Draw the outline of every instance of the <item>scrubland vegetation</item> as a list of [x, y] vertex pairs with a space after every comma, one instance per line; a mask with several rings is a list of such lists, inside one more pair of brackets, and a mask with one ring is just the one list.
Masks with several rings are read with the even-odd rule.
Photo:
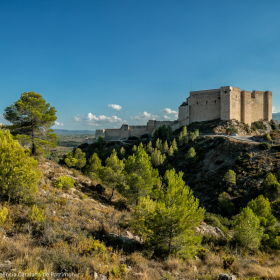
[[[44, 157], [44, 150], [49, 143], [40, 132], [34, 139], [17, 134], [18, 124], [14, 125], [0, 130], [0, 265], [2, 273], [10, 273], [10, 279], [41, 279], [45, 278], [58, 279], [64, 276], [77, 279], [218, 279], [221, 273], [235, 276], [239, 279], [280, 279], [280, 237], [277, 222], [280, 218], [280, 184], [279, 147], [275, 146], [244, 143], [220, 137], [199, 137], [198, 129], [189, 130], [185, 127], [175, 132], [164, 126], [155, 131], [154, 139], [136, 140], [134, 145], [119, 146], [112, 142], [106, 142], [101, 138], [91, 145], [84, 144], [64, 155], [59, 164]], [[47, 107], [38, 95], [32, 93], [29, 97], [39, 99], [44, 111]], [[54, 114], [45, 126], [49, 127], [54, 118]], [[43, 124], [39, 119], [35, 132]], [[23, 144], [24, 139], [32, 143], [27, 146]], [[63, 273], [52, 277], [53, 273]], [[29, 112], [34, 114], [34, 107]], [[16, 139], [21, 141], [23, 148]]]

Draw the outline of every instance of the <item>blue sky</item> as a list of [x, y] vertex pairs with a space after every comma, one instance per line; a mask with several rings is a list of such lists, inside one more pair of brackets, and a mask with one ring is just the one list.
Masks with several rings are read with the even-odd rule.
[[53, 128], [74, 129], [91, 129], [120, 127], [125, 122], [132, 124], [145, 124], [148, 119], [175, 119], [178, 106], [189, 96], [189, 91], [216, 88], [229, 85], [246, 90], [271, 90], [273, 94], [273, 105], [276, 112], [280, 111], [280, 15], [280, 1], [246, 0], [225, 1], [135, 0], [109, 0], [97, 1], [45, 0], [26, 1], [0, 0], [0, 122], [6, 123], [2, 116], [5, 108], [20, 98], [22, 92], [34, 91], [41, 94], [57, 111], [57, 125]]

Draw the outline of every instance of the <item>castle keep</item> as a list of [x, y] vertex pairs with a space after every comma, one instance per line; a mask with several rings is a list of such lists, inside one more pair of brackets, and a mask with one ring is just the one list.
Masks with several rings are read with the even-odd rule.
[[190, 92], [190, 96], [182, 104], [178, 109], [178, 120], [172, 121], [161, 121], [149, 120], [146, 126], [130, 126], [125, 124], [119, 129], [107, 129], [97, 130], [95, 135], [96, 139], [100, 136], [105, 137], [105, 140], [114, 140], [125, 139], [131, 136], [136, 136], [138, 137], [145, 134], [152, 136], [155, 129], [163, 125], [170, 126], [174, 130], [186, 125], [196, 122], [207, 121], [217, 119], [225, 120], [234, 119], [238, 120], [250, 125], [252, 123], [261, 119], [269, 121], [272, 119], [272, 91], [241, 91], [239, 88], [227, 86], [216, 89]]

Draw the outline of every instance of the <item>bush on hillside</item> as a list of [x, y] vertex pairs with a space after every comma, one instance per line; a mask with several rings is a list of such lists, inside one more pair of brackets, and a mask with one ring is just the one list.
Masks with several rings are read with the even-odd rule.
[[265, 142], [263, 143], [262, 143], [259, 145], [261, 149], [266, 150], [270, 149], [271, 147], [271, 145], [269, 143]]
[[32, 200], [37, 190], [37, 184], [41, 177], [41, 172], [37, 169], [38, 164], [36, 160], [30, 157], [20, 145], [17, 140], [15, 141], [9, 131], [2, 131], [0, 128], [0, 194], [3, 198], [7, 200], [17, 202], [21, 201], [24, 202], [28, 202]]
[[61, 189], [63, 188], [68, 189], [74, 188], [74, 186], [75, 180], [67, 176], [62, 176], [58, 178], [54, 184], [55, 187]]
[[227, 134], [228, 133], [233, 134], [237, 134], [238, 133], [238, 129], [236, 127], [232, 126], [226, 129]]

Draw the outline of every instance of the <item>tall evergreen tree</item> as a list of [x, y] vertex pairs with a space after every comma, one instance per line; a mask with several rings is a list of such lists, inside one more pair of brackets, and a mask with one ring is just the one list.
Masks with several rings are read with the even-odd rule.
[[172, 147], [174, 152], [178, 151], [177, 143], [175, 137], [172, 142]]
[[114, 193], [114, 192], [117, 188], [121, 188], [123, 185], [125, 180], [123, 172], [125, 166], [122, 160], [118, 159], [117, 154], [115, 150], [113, 150], [110, 157], [107, 158], [105, 162], [105, 167], [101, 168], [99, 174], [100, 172], [100, 177], [105, 184], [112, 189], [112, 193], [109, 199], [111, 201], [113, 197]]
[[53, 130], [49, 128], [54, 125], [54, 123], [57, 118], [55, 115], [56, 111], [55, 108], [50, 106], [50, 104], [45, 101], [41, 95], [34, 92], [25, 92], [21, 94], [20, 99], [10, 106], [5, 109], [4, 118], [12, 124], [9, 128], [12, 134], [17, 136], [18, 140], [30, 143], [31, 147], [31, 151], [32, 155], [35, 155], [39, 149], [51, 147], [56, 147], [57, 136], [53, 132]]
[[246, 247], [250, 249], [258, 249], [260, 245], [263, 234], [263, 229], [264, 228], [260, 227], [260, 222], [259, 218], [255, 215], [251, 208], [247, 207], [242, 210], [242, 211], [235, 221], [235, 238], [236, 240], [241, 246]]
[[126, 182], [128, 186], [127, 195], [132, 203], [138, 203], [139, 199], [144, 196], [151, 195], [153, 189], [158, 189], [160, 185], [160, 181], [158, 177], [159, 175], [157, 170], [153, 168], [151, 163], [150, 158], [143, 148], [138, 147], [136, 153], [131, 156], [129, 156], [125, 164], [125, 170]]
[[192, 192], [182, 179], [183, 173], [176, 174], [175, 169], [165, 171], [166, 172], [164, 181], [166, 185], [162, 189], [162, 191], [157, 201], [153, 201], [148, 197], [141, 198], [140, 202], [133, 215], [134, 221], [134, 229], [145, 238], [145, 241], [156, 248], [166, 251], [167, 255], [173, 253], [178, 253], [181, 257], [193, 256], [201, 241], [201, 237], [196, 234], [195, 229], [203, 219], [205, 210], [199, 207], [199, 201], [193, 196]]

